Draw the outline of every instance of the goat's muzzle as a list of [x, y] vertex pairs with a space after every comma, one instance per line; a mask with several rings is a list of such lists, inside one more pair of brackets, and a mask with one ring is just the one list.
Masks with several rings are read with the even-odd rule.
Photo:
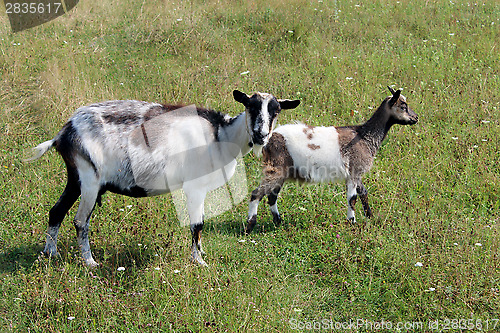
[[269, 137], [258, 134], [254, 134], [252, 140], [252, 144], [255, 145], [259, 145], [264, 146], [267, 142], [268, 138]]
[[409, 109], [408, 112], [409, 118], [408, 123], [409, 125], [413, 125], [417, 123], [418, 121], [418, 116], [413, 110]]

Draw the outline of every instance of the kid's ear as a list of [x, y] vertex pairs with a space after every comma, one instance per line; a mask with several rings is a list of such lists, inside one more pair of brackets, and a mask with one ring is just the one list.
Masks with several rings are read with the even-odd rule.
[[247, 106], [249, 99], [248, 95], [238, 90], [234, 90], [233, 92], [233, 96], [236, 101], [241, 103], [246, 106]]
[[401, 90], [396, 90], [398, 91], [394, 92], [392, 97], [389, 102], [389, 106], [391, 107], [395, 106], [394, 105], [398, 100], [400, 96], [401, 92]]
[[279, 103], [282, 110], [285, 109], [293, 109], [297, 107], [300, 103], [300, 100], [278, 100]]

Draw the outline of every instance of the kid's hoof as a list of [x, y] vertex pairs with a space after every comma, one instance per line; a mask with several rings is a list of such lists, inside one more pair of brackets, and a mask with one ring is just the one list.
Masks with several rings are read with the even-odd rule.
[[245, 235], [247, 235], [251, 233], [254, 228], [256, 224], [256, 215], [255, 215], [248, 219], [247, 224], [244, 231]]
[[273, 213], [273, 222], [275, 226], [277, 226], [281, 225], [282, 221], [282, 220], [279, 214]]

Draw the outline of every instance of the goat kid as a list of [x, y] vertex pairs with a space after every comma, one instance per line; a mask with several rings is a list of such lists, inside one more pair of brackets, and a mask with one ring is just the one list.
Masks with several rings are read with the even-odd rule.
[[49, 256], [57, 256], [57, 236], [62, 220], [77, 199], [81, 198], [74, 222], [78, 242], [85, 264], [92, 267], [98, 265], [92, 256], [89, 241], [89, 220], [96, 203], [101, 203], [101, 196], [107, 191], [134, 197], [154, 196], [180, 189], [185, 191], [192, 238], [192, 260], [206, 267], [201, 244], [201, 233], [204, 221], [204, 201], [208, 192], [225, 184], [235, 172], [238, 157], [246, 154], [253, 148], [258, 149], [268, 142], [278, 115], [282, 109], [296, 108], [301, 101], [278, 100], [270, 94], [256, 93], [251, 97], [235, 89], [233, 95], [235, 100], [245, 105], [245, 112], [233, 117], [202, 108], [165, 105], [130, 100], [120, 101], [108, 101], [79, 108], [54, 138], [35, 147], [32, 160], [39, 158], [52, 147], [56, 148], [66, 164], [68, 178], [66, 188], [57, 202], [49, 212], [49, 223], [44, 251]]
[[279, 224], [281, 220], [277, 205], [277, 197], [285, 181], [291, 179], [312, 183], [345, 181], [347, 192], [347, 219], [356, 223], [354, 207], [358, 196], [361, 200], [365, 215], [370, 218], [372, 214], [368, 201], [368, 193], [361, 180], [363, 175], [370, 170], [376, 153], [393, 124], [410, 125], [417, 123], [419, 117], [408, 106], [400, 90], [395, 91], [388, 87], [392, 95], [386, 98], [368, 121], [362, 125], [356, 126], [334, 127], [315, 127], [302, 124], [291, 124], [278, 127], [263, 150], [263, 168], [264, 178], [258, 187], [251, 193], [247, 223], [245, 232], [250, 233], [256, 224], [257, 218], [258, 206], [263, 196], [267, 196], [274, 223]]

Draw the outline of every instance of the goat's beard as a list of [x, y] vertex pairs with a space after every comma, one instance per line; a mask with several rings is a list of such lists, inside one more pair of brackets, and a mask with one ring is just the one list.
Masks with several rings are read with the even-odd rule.
[[260, 157], [262, 154], [262, 150], [264, 146], [262, 145], [258, 145], [254, 144], [252, 148], [253, 152], [256, 157]]

